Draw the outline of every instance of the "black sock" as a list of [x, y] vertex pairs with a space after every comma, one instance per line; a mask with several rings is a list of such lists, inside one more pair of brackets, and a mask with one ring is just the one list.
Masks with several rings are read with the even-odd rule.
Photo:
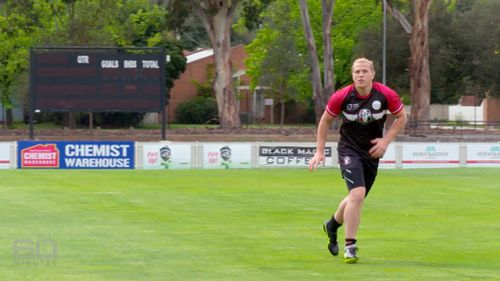
[[351, 245], [356, 244], [357, 240], [355, 239], [350, 238], [346, 238], [345, 241], [345, 246], [347, 246]]
[[329, 228], [333, 231], [337, 231], [338, 228], [342, 226], [342, 224], [337, 222], [334, 216], [330, 219], [330, 220], [328, 224], [329, 224]]

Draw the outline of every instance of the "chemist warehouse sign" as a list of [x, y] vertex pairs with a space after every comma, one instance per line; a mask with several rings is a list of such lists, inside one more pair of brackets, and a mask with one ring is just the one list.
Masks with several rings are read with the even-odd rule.
[[134, 159], [135, 151], [134, 142], [117, 141], [109, 142], [97, 142], [93, 141], [83, 142], [75, 142], [55, 141], [51, 142], [31, 141], [20, 141], [18, 144], [18, 168], [50, 168], [73, 169], [134, 169]]

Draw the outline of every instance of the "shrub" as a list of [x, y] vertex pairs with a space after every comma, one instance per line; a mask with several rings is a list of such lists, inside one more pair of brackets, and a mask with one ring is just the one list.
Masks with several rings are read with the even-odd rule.
[[189, 124], [201, 124], [212, 123], [217, 119], [217, 115], [218, 111], [217, 104], [214, 98], [210, 97], [203, 97], [199, 96], [194, 98], [193, 100], [181, 103], [176, 109], [176, 119], [178, 123]]

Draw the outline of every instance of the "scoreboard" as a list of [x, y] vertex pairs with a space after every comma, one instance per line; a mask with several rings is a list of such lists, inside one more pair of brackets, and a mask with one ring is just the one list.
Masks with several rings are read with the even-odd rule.
[[33, 110], [68, 112], [159, 112], [164, 110], [166, 92], [165, 87], [165, 61], [166, 57], [162, 48], [107, 48], [49, 47], [47, 48], [33, 48], [31, 55], [31, 97]]

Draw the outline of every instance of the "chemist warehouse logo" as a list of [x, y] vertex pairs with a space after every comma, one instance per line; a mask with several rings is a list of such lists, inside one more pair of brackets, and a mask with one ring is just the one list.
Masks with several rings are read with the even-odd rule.
[[64, 165], [68, 168], [89, 168], [93, 169], [108, 168], [132, 168], [133, 164], [133, 158], [134, 154], [131, 150], [132, 144], [93, 144], [83, 143], [81, 144], [66, 144], [64, 147]]
[[33, 143], [27, 142], [19, 142], [20, 153], [19, 162], [21, 168], [50, 168], [73, 169], [134, 169], [134, 142], [56, 142], [48, 144]]
[[21, 167], [26, 168], [59, 168], [60, 164], [59, 160], [60, 153], [55, 144], [39, 144], [21, 150]]

